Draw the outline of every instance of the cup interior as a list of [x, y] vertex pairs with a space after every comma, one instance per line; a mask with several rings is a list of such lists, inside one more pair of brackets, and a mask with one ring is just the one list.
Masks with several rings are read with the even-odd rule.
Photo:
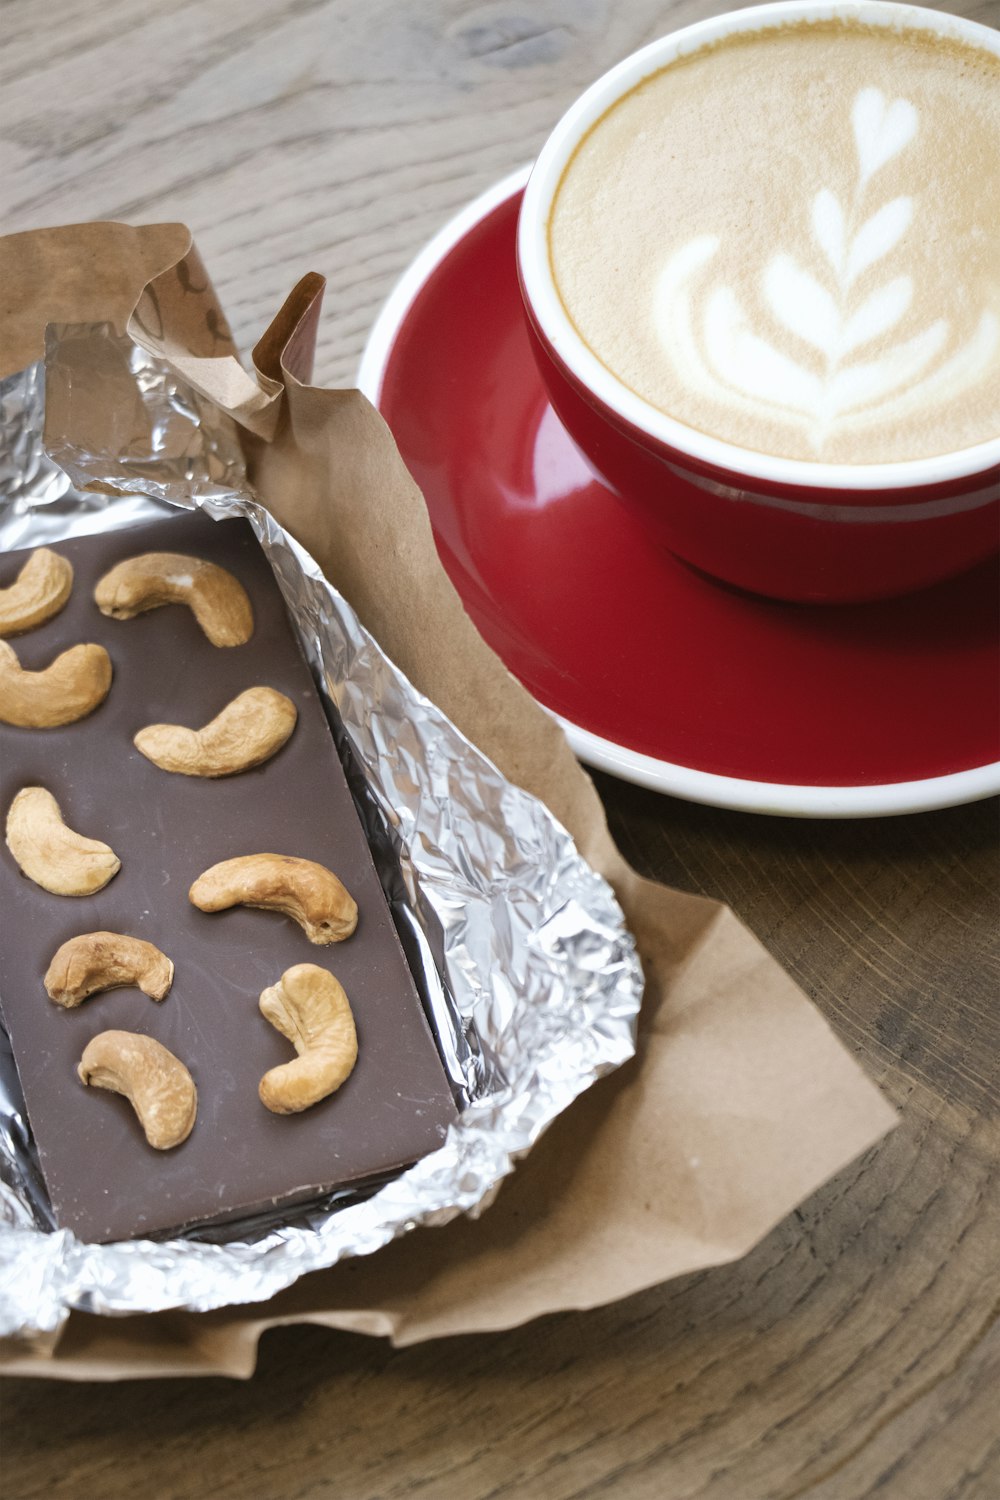
[[816, 4], [811, 0], [781, 0], [714, 17], [652, 42], [605, 73], [567, 111], [551, 133], [536, 162], [525, 191], [518, 227], [518, 264], [525, 301], [546, 343], [578, 383], [627, 426], [674, 451], [722, 471], [797, 489], [903, 491], [950, 483], [986, 473], [1000, 463], [1000, 436], [951, 453], [892, 462], [839, 464], [779, 457], [748, 449], [695, 429], [661, 411], [620, 381], [586, 344], [566, 312], [555, 283], [549, 255], [548, 227], [554, 199], [566, 167], [584, 136], [609, 109], [645, 79], [679, 58], [729, 35], [763, 30], [792, 22], [841, 18], [887, 28], [916, 28], [982, 48], [1000, 57], [1000, 32], [959, 17], [914, 6], [875, 0], [859, 3]]

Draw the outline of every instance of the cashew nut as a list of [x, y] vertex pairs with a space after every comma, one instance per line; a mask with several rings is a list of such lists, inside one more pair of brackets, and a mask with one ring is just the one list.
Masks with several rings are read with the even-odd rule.
[[108, 1030], [93, 1037], [84, 1050], [77, 1071], [83, 1083], [122, 1094], [132, 1104], [150, 1146], [158, 1150], [167, 1150], [182, 1143], [192, 1131], [197, 1111], [197, 1092], [189, 1071], [181, 1061], [163, 1045], [151, 1037], [119, 1030]]
[[336, 1091], [352, 1072], [358, 1055], [356, 1029], [351, 1009], [344, 988], [330, 972], [306, 962], [287, 969], [276, 985], [267, 988], [260, 994], [259, 1007], [266, 1019], [294, 1044], [298, 1058], [269, 1070], [260, 1081], [258, 1094], [269, 1111], [279, 1114], [299, 1113]]
[[265, 762], [282, 747], [291, 734], [297, 719], [297, 708], [289, 698], [269, 687], [257, 686], [242, 692], [202, 729], [194, 730], [178, 725], [154, 724], [140, 730], [134, 737], [134, 745], [144, 756], [163, 770], [187, 775], [214, 778], [237, 774]]
[[26, 787], [17, 793], [10, 806], [6, 822], [6, 843], [23, 874], [49, 892], [57, 895], [86, 896], [101, 890], [120, 869], [120, 861], [109, 845], [77, 834], [64, 823], [57, 801], [49, 791], [40, 787]]
[[87, 716], [103, 702], [110, 688], [112, 677], [111, 661], [105, 648], [96, 644], [81, 644], [62, 652], [43, 670], [29, 671], [22, 668], [13, 647], [0, 639], [0, 721], [19, 727], [32, 728], [48, 728], [73, 723]]
[[95, 600], [102, 613], [116, 619], [125, 620], [163, 605], [178, 603], [188, 605], [210, 642], [219, 647], [237, 646], [245, 643], [253, 633], [253, 613], [249, 598], [238, 580], [225, 569], [196, 557], [179, 554], [150, 552], [124, 560], [103, 576], [95, 588]]
[[14, 635], [29, 630], [51, 618], [63, 608], [71, 593], [74, 569], [67, 559], [47, 548], [41, 547], [34, 550], [22, 567], [14, 583], [8, 587], [0, 589], [0, 636]]
[[312, 943], [324, 945], [345, 939], [354, 932], [357, 922], [357, 906], [338, 878], [324, 866], [308, 860], [270, 853], [262, 853], [225, 860], [205, 871], [189, 889], [189, 900], [202, 911], [213, 912], [240, 905], [281, 912], [297, 921]]
[[115, 988], [136, 986], [152, 999], [158, 1001], [164, 999], [172, 984], [174, 969], [172, 962], [151, 942], [104, 930], [78, 935], [62, 944], [53, 957], [44, 978], [45, 989], [52, 1000], [66, 1008], [75, 1008], [93, 994]]

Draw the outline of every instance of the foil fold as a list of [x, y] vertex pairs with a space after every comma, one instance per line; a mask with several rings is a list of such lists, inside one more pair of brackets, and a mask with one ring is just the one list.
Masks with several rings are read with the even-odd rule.
[[[310, 1271], [377, 1250], [402, 1233], [484, 1211], [515, 1164], [581, 1091], [632, 1056], [643, 980], [634, 945], [611, 889], [581, 858], [568, 834], [539, 801], [512, 785], [387, 658], [313, 560], [249, 490], [234, 425], [158, 361], [104, 325], [49, 329], [46, 361], [0, 383], [0, 552], [160, 518], [170, 506], [199, 507], [216, 519], [247, 517], [271, 565], [326, 705], [375, 858], [462, 1112], [439, 1149], [366, 1195], [339, 1194], [281, 1215], [154, 1240], [87, 1245], [52, 1224], [7, 1037], [0, 1032], [0, 1333], [50, 1345], [72, 1309], [107, 1315], [178, 1309], [197, 1311], [266, 1300]], [[123, 451], [83, 451], [60, 441], [43, 446], [46, 386], [61, 420], [73, 407], [76, 371], [96, 354], [127, 374], [146, 421], [145, 439]]]

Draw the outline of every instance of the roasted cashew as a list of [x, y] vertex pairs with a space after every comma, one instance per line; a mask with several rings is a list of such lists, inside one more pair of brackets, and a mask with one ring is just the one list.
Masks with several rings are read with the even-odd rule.
[[267, 988], [260, 994], [259, 1007], [266, 1019], [294, 1044], [298, 1058], [269, 1070], [259, 1082], [259, 1096], [267, 1108], [277, 1114], [299, 1113], [336, 1091], [352, 1072], [358, 1055], [356, 1030], [350, 1004], [341, 984], [330, 972], [308, 962], [287, 969], [276, 985]]
[[357, 906], [336, 875], [320, 864], [304, 859], [269, 853], [260, 853], [223, 861], [207, 870], [193, 883], [189, 891], [189, 900], [202, 911], [214, 912], [240, 905], [282, 912], [297, 921], [312, 943], [324, 945], [345, 939], [354, 932], [357, 922]]
[[17, 727], [32, 728], [55, 727], [75, 722], [87, 716], [103, 702], [110, 689], [112, 677], [111, 660], [103, 646], [95, 644], [81, 644], [64, 651], [42, 670], [29, 671], [22, 668], [14, 650], [7, 642], [0, 640], [0, 721]]
[[74, 1008], [93, 994], [115, 988], [136, 986], [152, 999], [158, 1001], [164, 999], [172, 984], [174, 969], [172, 962], [152, 943], [126, 935], [105, 931], [96, 931], [77, 936], [62, 944], [53, 957], [44, 978], [45, 989], [52, 1000], [66, 1008]]
[[44, 546], [34, 550], [22, 567], [13, 585], [0, 589], [0, 636], [14, 635], [29, 630], [51, 618], [63, 608], [72, 591], [73, 567], [66, 558]]
[[167, 1150], [182, 1143], [192, 1131], [197, 1111], [197, 1092], [189, 1071], [175, 1055], [152, 1037], [119, 1030], [108, 1030], [92, 1038], [85, 1048], [77, 1072], [83, 1083], [122, 1094], [132, 1104], [150, 1146], [158, 1150]]
[[119, 620], [126, 620], [163, 605], [177, 603], [188, 605], [210, 642], [219, 647], [237, 646], [245, 643], [253, 633], [253, 613], [249, 598], [238, 580], [225, 569], [196, 557], [181, 554], [149, 552], [124, 560], [103, 576], [95, 588], [95, 600], [102, 613]]
[[297, 708], [289, 698], [269, 687], [257, 686], [242, 692], [199, 731], [178, 725], [154, 724], [140, 730], [134, 737], [134, 744], [143, 755], [163, 770], [193, 776], [216, 778], [240, 773], [266, 761], [282, 747], [292, 733], [297, 719]]
[[108, 844], [78, 835], [64, 823], [58, 804], [51, 793], [40, 787], [26, 787], [17, 793], [10, 806], [6, 822], [6, 842], [22, 873], [44, 889], [56, 895], [85, 896], [101, 890], [120, 869], [120, 861]]

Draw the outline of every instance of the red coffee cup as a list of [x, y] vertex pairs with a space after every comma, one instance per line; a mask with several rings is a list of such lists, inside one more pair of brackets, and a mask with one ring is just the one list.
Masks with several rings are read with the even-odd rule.
[[831, 463], [770, 456], [696, 430], [653, 406], [618, 379], [587, 345], [567, 313], [554, 280], [548, 241], [549, 215], [564, 172], [582, 138], [619, 99], [681, 55], [732, 34], [839, 15], [874, 26], [917, 28], [1000, 55], [1000, 33], [953, 16], [897, 4], [816, 5], [809, 0], [787, 0], [708, 19], [655, 42], [623, 61], [591, 86], [561, 119], [538, 156], [524, 195], [518, 226], [518, 272], [535, 356], [552, 405], [564, 426], [598, 477], [645, 518], [651, 535], [681, 558], [720, 580], [776, 598], [813, 602], [866, 600], [906, 593], [958, 573], [989, 556], [1000, 544], [1000, 399], [996, 434], [972, 447], [929, 457], [877, 463]]

